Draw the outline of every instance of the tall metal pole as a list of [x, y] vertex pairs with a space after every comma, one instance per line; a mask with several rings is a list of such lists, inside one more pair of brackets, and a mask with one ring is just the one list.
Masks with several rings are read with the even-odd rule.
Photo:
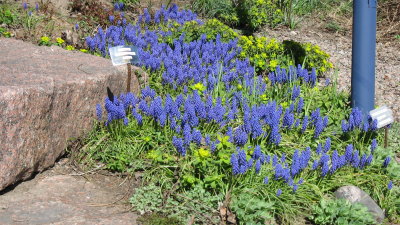
[[353, 0], [353, 19], [352, 54], [352, 65], [351, 88], [351, 104], [353, 108], [357, 107], [362, 111], [364, 115], [368, 114], [370, 110], [374, 109], [375, 85], [375, 64], [376, 36], [377, 0]]

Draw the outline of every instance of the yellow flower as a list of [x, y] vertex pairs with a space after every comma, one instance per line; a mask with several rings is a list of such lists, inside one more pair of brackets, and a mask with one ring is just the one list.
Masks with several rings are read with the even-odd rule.
[[59, 44], [63, 44], [65, 42], [62, 38], [58, 37], [57, 39], [56, 37], [56, 42]]
[[147, 136], [142, 139], [146, 142], [149, 142], [151, 139], [151, 137]]
[[158, 158], [159, 155], [158, 152], [154, 151], [156, 150], [152, 150], [147, 153], [147, 158], [151, 159], [155, 160], [154, 159]]
[[75, 48], [73, 46], [69, 45], [67, 45], [66, 48], [66, 50], [73, 51], [71, 50], [75, 50]]
[[86, 53], [89, 51], [86, 49], [80, 49], [81, 52]]
[[319, 90], [318, 86], [314, 86], [316, 87], [312, 88], [312, 91], [316, 93], [320, 92], [319, 91]]
[[264, 101], [268, 100], [268, 98], [266, 94], [264, 94], [260, 96], [261, 100]]
[[209, 151], [202, 148], [200, 148], [199, 151], [199, 156], [205, 158], [210, 156], [210, 152]]
[[206, 158], [210, 156], [210, 152], [207, 150], [203, 148], [198, 149], [200, 150], [195, 151], [195, 156], [202, 158]]
[[257, 66], [262, 68], [265, 64], [265, 61], [261, 60], [260, 59], [257, 63]]
[[280, 104], [283, 108], [287, 108], [289, 104], [288, 102], [283, 102]]
[[11, 33], [6, 31], [6, 32], [1, 33], [6, 37], [11, 37]]
[[42, 36], [44, 37], [41, 37], [41, 41], [47, 43], [50, 41], [50, 38], [46, 36]]
[[276, 60], [271, 60], [269, 64], [270, 69], [273, 69], [277, 67], [278, 63], [278, 61]]
[[237, 87], [238, 90], [242, 90], [243, 88], [241, 84], [238, 84]]
[[199, 82], [200, 83], [196, 83], [196, 84], [191, 86], [192, 89], [195, 90], [201, 91], [201, 92], [205, 90], [206, 88], [203, 84]]

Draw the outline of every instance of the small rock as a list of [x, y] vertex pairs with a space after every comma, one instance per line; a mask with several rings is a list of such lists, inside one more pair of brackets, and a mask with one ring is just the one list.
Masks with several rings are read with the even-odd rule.
[[290, 31], [290, 35], [294, 35], [293, 36], [298, 34], [294, 31]]
[[376, 221], [380, 223], [384, 220], [385, 216], [383, 211], [377, 204], [369, 195], [359, 188], [355, 186], [343, 186], [336, 190], [334, 194], [336, 198], [342, 198], [347, 200], [352, 203], [360, 203], [368, 208], [368, 211], [372, 214]]
[[77, 45], [79, 42], [79, 37], [78, 33], [75, 32], [71, 30], [65, 30], [62, 34], [62, 38], [65, 40], [67, 44], [72, 45]]

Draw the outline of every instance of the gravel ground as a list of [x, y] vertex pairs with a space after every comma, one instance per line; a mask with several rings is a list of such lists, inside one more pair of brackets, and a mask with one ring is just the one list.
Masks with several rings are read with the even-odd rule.
[[[322, 49], [331, 55], [331, 60], [338, 72], [338, 85], [341, 90], [350, 91], [351, 79], [351, 67], [352, 41], [351, 32], [347, 35], [329, 32], [314, 23], [310, 23], [293, 31], [286, 28], [273, 30], [266, 28], [257, 34], [281, 40], [292, 40], [300, 42], [308, 42], [319, 45]], [[395, 120], [400, 122], [400, 104], [398, 101], [400, 97], [400, 43], [383, 43], [377, 42], [376, 67], [375, 98], [375, 105], [379, 106], [386, 105], [392, 109], [394, 113]], [[327, 77], [331, 76], [335, 73], [333, 70]]]

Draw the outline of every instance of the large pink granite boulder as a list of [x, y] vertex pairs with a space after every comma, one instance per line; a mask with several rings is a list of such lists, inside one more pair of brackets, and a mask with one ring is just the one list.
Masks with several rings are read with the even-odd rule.
[[[126, 89], [126, 67], [113, 67], [110, 60], [79, 52], [71, 52], [58, 47], [42, 47], [12, 39], [0, 38], [0, 190], [19, 181], [31, 177], [34, 173], [39, 172], [53, 165], [56, 159], [64, 153], [68, 140], [82, 135], [91, 128], [95, 119], [95, 103], [102, 103], [108, 86], [117, 94]], [[137, 90], [137, 84], [130, 84]]]

